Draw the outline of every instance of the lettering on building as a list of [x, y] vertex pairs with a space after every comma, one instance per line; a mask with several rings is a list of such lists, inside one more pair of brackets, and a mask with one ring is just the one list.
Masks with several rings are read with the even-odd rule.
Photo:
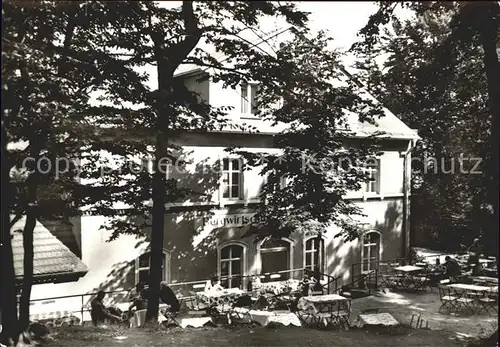
[[202, 220], [202, 226], [204, 227], [209, 226], [214, 227], [231, 227], [244, 226], [250, 224], [258, 223], [259, 221], [255, 216], [255, 214], [229, 214], [231, 215], [216, 216], [218, 215], [203, 217]]

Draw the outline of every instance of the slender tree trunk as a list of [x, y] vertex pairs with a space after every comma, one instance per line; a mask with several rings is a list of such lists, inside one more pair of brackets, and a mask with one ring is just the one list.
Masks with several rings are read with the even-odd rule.
[[7, 142], [7, 138], [4, 121], [2, 119], [2, 145], [0, 157], [1, 157], [1, 199], [2, 205], [0, 211], [1, 222], [0, 241], [0, 303], [2, 331], [0, 342], [7, 345], [10, 338], [16, 340], [19, 332], [18, 328], [17, 301], [15, 283], [15, 276], [13, 262], [13, 256], [11, 240], [10, 227], [10, 186], [9, 167], [6, 156], [7, 152], [6, 148]]
[[158, 133], [156, 141], [156, 146], [152, 187], [153, 200], [152, 215], [152, 225], [150, 245], [150, 254], [149, 297], [147, 308], [146, 321], [150, 322], [157, 319], [159, 302], [160, 286], [162, 275], [161, 273], [162, 269], [161, 267], [163, 254], [164, 230], [166, 181], [165, 173], [160, 166], [162, 165], [162, 159], [165, 155], [165, 148], [164, 144], [166, 140], [162, 131]]
[[155, 42], [156, 48], [156, 57], [158, 69], [157, 121], [157, 130], [153, 177], [152, 184], [152, 199], [153, 203], [152, 212], [152, 225], [150, 245], [150, 254], [149, 297], [146, 316], [146, 321], [151, 322], [158, 318], [159, 297], [160, 291], [163, 252], [164, 234], [165, 206], [166, 184], [166, 169], [164, 165], [168, 147], [168, 140], [166, 132], [168, 128], [168, 120], [169, 116], [166, 105], [167, 102], [166, 97], [170, 91], [168, 81], [172, 79], [173, 71], [167, 68], [167, 63], [164, 56], [164, 50], [160, 43]]
[[37, 219], [37, 183], [35, 182], [37, 174], [35, 171], [28, 179], [27, 185], [29, 206], [28, 205], [26, 220], [23, 232], [23, 247], [24, 251], [23, 266], [23, 281], [20, 302], [20, 315], [19, 320], [21, 330], [27, 330], [29, 326], [30, 304], [31, 291], [33, 280], [33, 271], [34, 249], [33, 240], [34, 242], [34, 230]]
[[166, 174], [165, 159], [168, 148], [168, 130], [170, 125], [169, 121], [172, 116], [170, 107], [168, 107], [174, 73], [177, 68], [198, 43], [201, 37], [201, 32], [198, 28], [198, 22], [193, 10], [193, 1], [183, 1], [181, 14], [183, 18], [186, 32], [186, 38], [174, 46], [165, 47], [165, 38], [154, 30], [152, 25], [150, 34], [155, 47], [154, 54], [157, 65], [158, 89], [156, 111], [157, 131], [152, 188], [152, 198], [153, 202], [152, 215], [150, 266], [150, 280], [149, 297], [146, 317], [146, 321], [150, 322], [158, 317], [158, 311], [162, 265], [164, 237], [164, 229], [166, 193]]

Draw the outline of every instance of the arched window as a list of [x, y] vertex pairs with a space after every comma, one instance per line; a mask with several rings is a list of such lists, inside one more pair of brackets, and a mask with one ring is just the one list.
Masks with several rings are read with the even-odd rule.
[[220, 268], [221, 284], [226, 288], [242, 288], [242, 278], [240, 277], [244, 275], [244, 263], [245, 249], [242, 245], [236, 244], [231, 244], [223, 246], [220, 250]]
[[319, 267], [320, 272], [324, 273], [324, 241], [321, 237], [318, 241], [318, 237], [314, 236], [306, 240], [304, 250], [304, 267], [314, 271], [316, 267]]
[[262, 282], [266, 282], [278, 280], [285, 280], [290, 278], [290, 272], [276, 274], [281, 271], [291, 270], [291, 242], [285, 239], [277, 239], [269, 238], [262, 243], [260, 247], [261, 267], [261, 274], [270, 274], [261, 279]]
[[376, 231], [371, 231], [364, 234], [362, 238], [361, 263], [362, 261], [362, 272], [367, 272], [374, 269], [378, 268], [378, 264], [380, 260], [381, 242], [381, 234]]
[[[150, 252], [146, 252], [139, 256], [135, 261], [135, 282], [138, 283], [138, 282], [149, 283], [150, 259]], [[170, 252], [163, 250], [162, 265], [162, 281], [170, 282]]]

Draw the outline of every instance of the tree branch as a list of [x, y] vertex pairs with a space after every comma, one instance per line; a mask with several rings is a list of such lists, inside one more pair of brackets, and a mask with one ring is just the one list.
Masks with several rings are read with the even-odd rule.
[[25, 211], [23, 211], [23, 213], [21, 213], [15, 216], [13, 220], [11, 222], [10, 220], [9, 228], [12, 228], [16, 222], [17, 223], [22, 217], [22, 216]]
[[201, 38], [203, 32], [198, 26], [198, 21], [194, 13], [193, 5], [193, 1], [183, 1], [182, 10], [182, 15], [186, 32], [186, 38], [177, 45], [172, 47], [175, 53], [169, 56], [174, 57], [171, 61], [174, 71], [182, 62], [187, 56], [196, 46]]

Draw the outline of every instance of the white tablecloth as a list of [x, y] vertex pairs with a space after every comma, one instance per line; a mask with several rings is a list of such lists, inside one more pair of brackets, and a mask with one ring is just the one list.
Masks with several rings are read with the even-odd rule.
[[254, 310], [250, 310], [249, 313], [251, 320], [257, 322], [262, 326], [266, 326], [271, 323], [277, 323], [286, 326], [292, 325], [297, 326], [301, 326], [300, 321], [296, 315], [290, 312], [261, 311]]
[[395, 326], [399, 325], [399, 323], [391, 314], [387, 313], [380, 313], [376, 314], [370, 314], [360, 315], [358, 319], [358, 325], [361, 327], [365, 325], [378, 325], [391, 326]]
[[402, 266], [394, 268], [395, 271], [408, 272], [414, 272], [424, 270], [422, 267], [415, 266], [409, 265], [405, 265], [407, 266]]
[[236, 287], [235, 289], [229, 289], [222, 291], [217, 291], [201, 292], [196, 294], [197, 298], [202, 302], [210, 306], [217, 306], [232, 307], [233, 303], [241, 296], [246, 293]]
[[115, 306], [121, 310], [123, 312], [129, 311], [128, 310], [130, 306], [131, 306], [132, 302], [121, 302], [114, 305]]
[[190, 327], [199, 328], [197, 327], [202, 327], [206, 324], [213, 321], [211, 317], [199, 317], [195, 318], [183, 318], [178, 320], [179, 324], [182, 328]]
[[447, 286], [455, 289], [467, 291], [489, 292], [498, 292], [498, 287], [491, 287], [475, 285], [468, 284], [454, 283], [456, 284], [451, 284]]

